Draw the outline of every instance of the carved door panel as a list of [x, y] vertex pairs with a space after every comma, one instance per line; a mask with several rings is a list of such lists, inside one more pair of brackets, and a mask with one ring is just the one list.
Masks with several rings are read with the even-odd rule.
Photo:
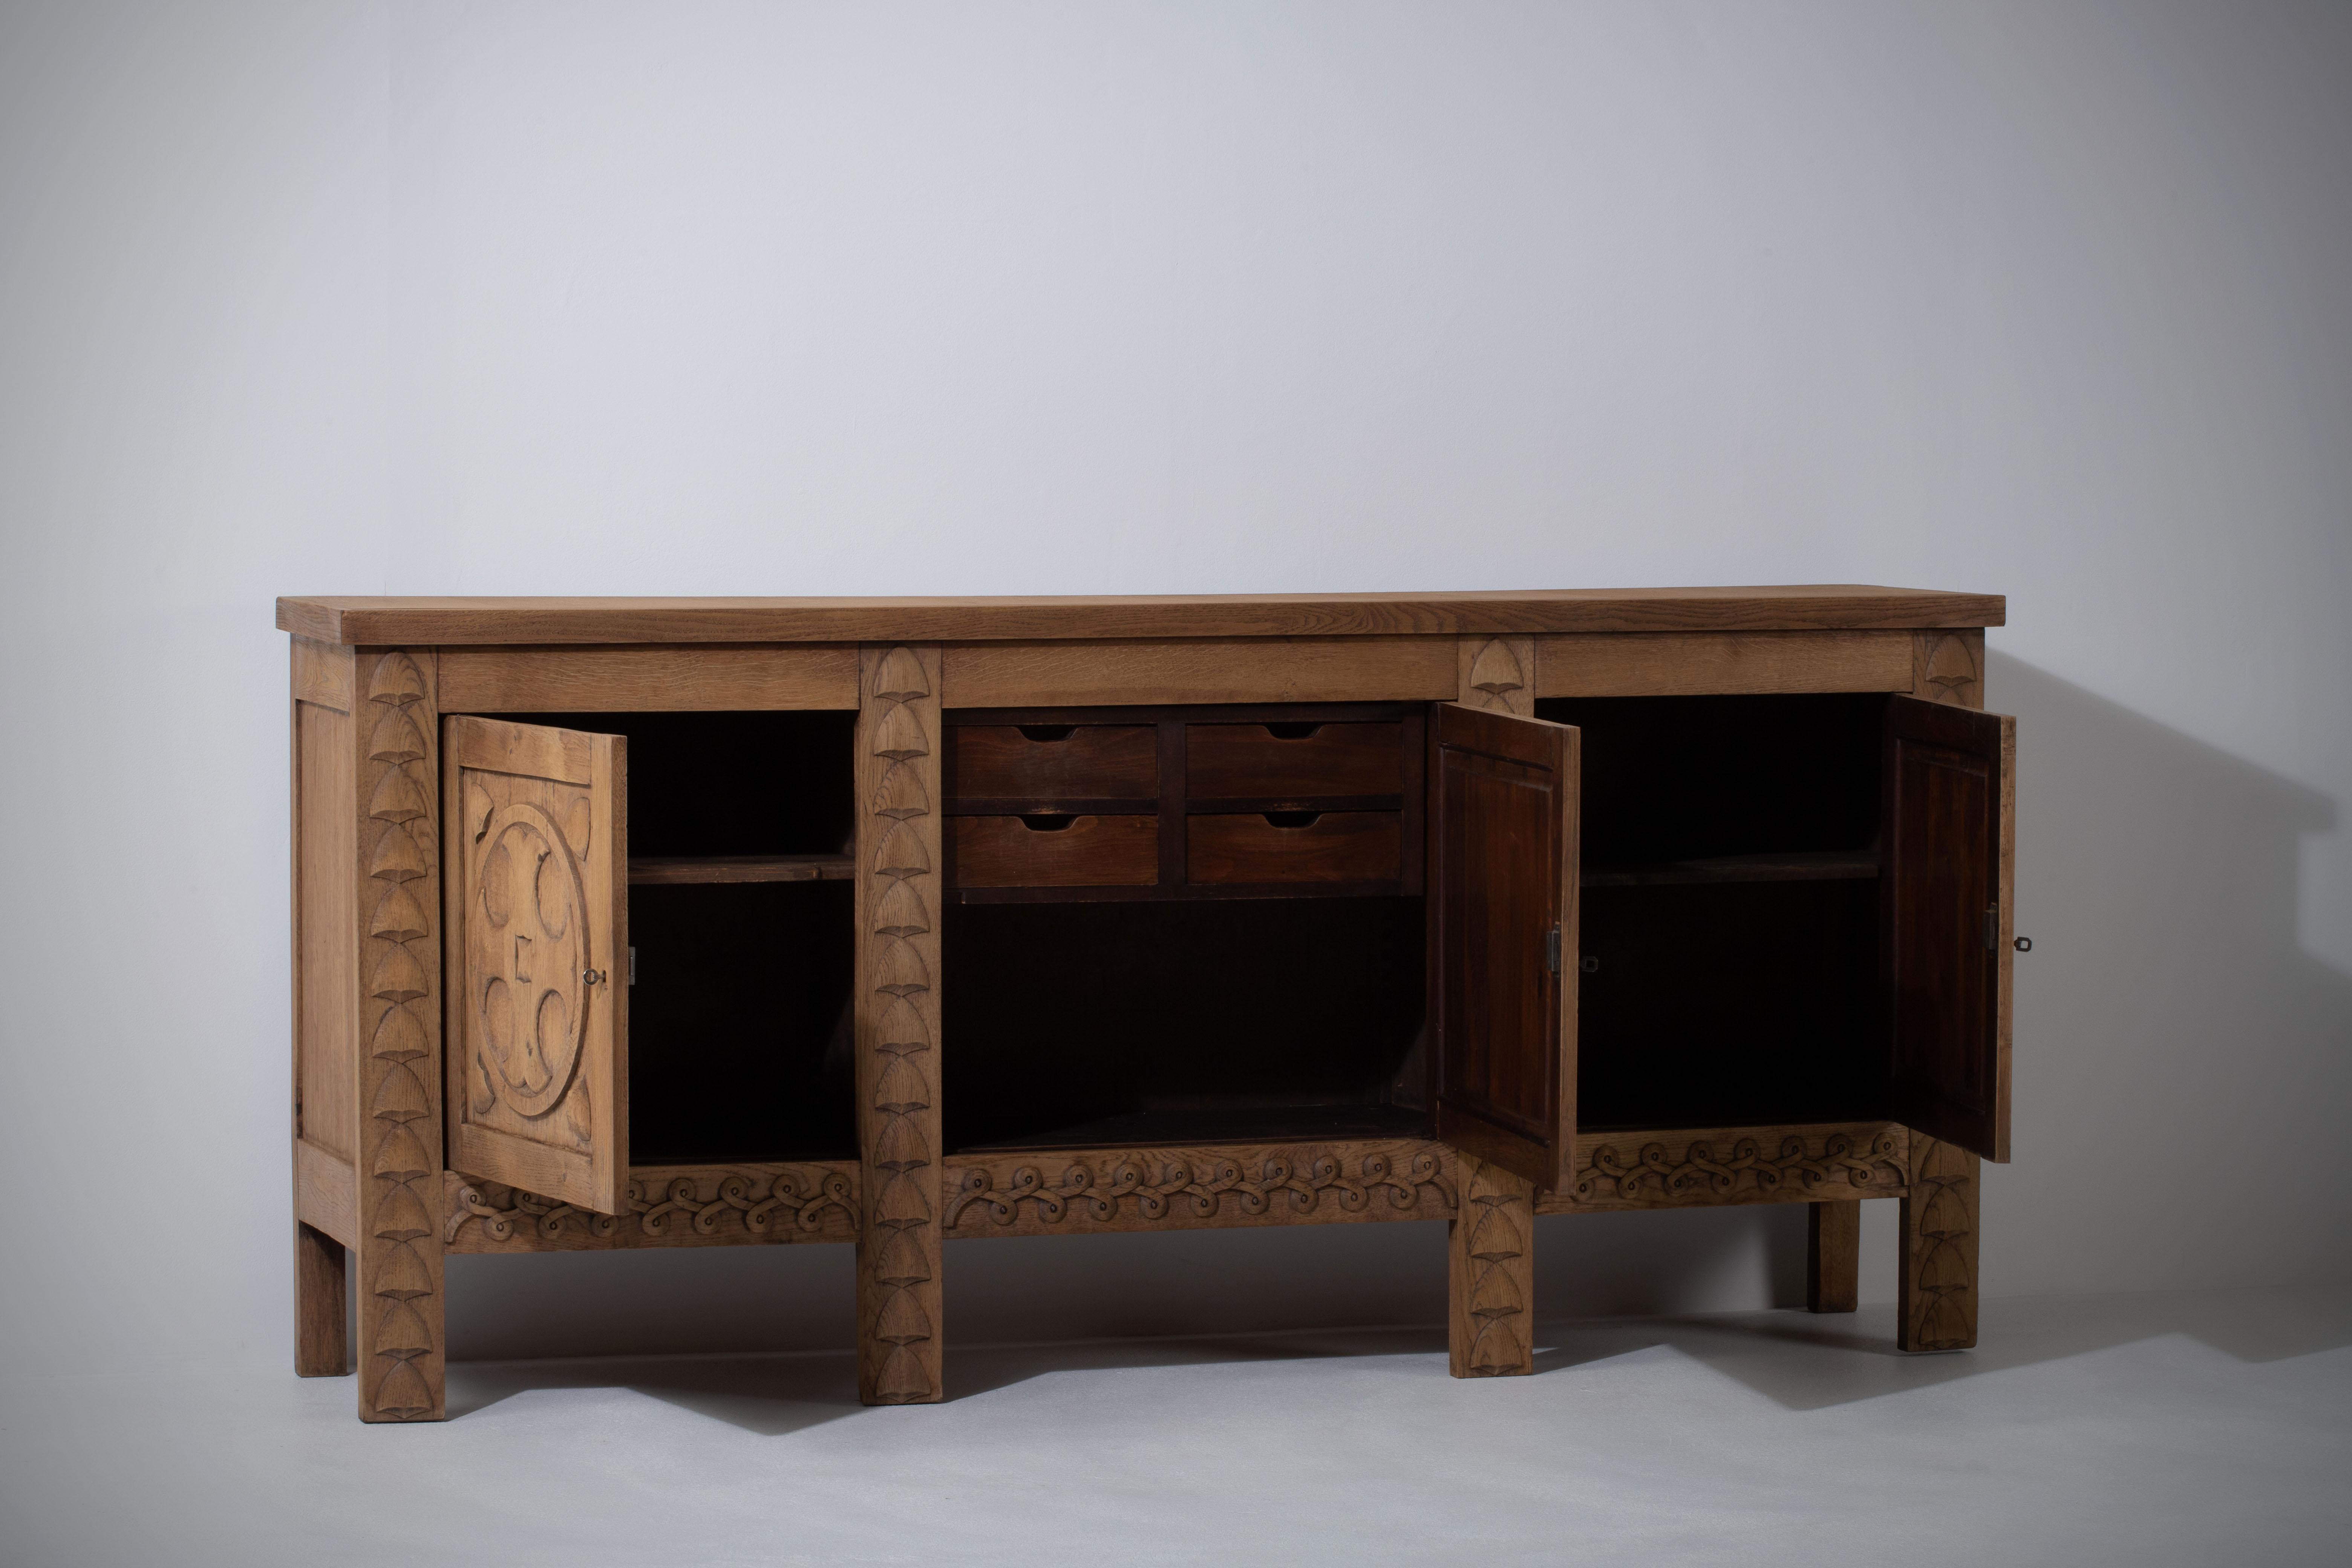
[[1898, 696], [1890, 698], [1883, 745], [1881, 994], [1888, 1036], [1895, 1114], [1903, 1123], [1999, 1163], [2009, 1159], [2015, 721], [2009, 717]]
[[626, 1213], [627, 1150], [625, 748], [622, 737], [462, 716], [446, 720], [444, 756], [449, 993], [447, 1040], [450, 1165], [456, 1170], [604, 1214]]
[[1580, 735], [1570, 727], [1444, 702], [1433, 715], [1429, 774], [1432, 1072], [1438, 1137], [1546, 1189], [1566, 1186], [1574, 1128]]

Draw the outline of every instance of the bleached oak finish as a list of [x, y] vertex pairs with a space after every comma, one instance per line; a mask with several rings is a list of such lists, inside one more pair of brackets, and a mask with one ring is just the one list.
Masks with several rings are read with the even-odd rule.
[[[1861, 1198], [1901, 1201], [1901, 1347], [1962, 1349], [1976, 1340], [1980, 1161], [2007, 1152], [2014, 727], [1984, 710], [1984, 628], [2003, 620], [1998, 597], [1900, 588], [1798, 588], [1034, 599], [289, 599], [292, 922], [291, 1160], [297, 1373], [356, 1377], [366, 1420], [443, 1415], [443, 1256], [819, 1243], [854, 1247], [860, 1397], [882, 1405], [941, 1399], [945, 1240], [1422, 1220], [1447, 1224], [1449, 1368], [1465, 1378], [1532, 1371], [1536, 1216], [1795, 1201], [1808, 1205], [1807, 1306], [1853, 1310]], [[1580, 983], [1589, 903], [1596, 953], [1624, 953], [1619, 911], [1649, 897], [1690, 900], [1703, 926], [1779, 886], [1864, 910], [1878, 887], [1886, 1058], [1817, 1092], [1869, 1121], [1637, 1129], [1579, 1125], [1579, 1055], [1628, 1047], [1605, 1012], [1608, 970]], [[1258, 1071], [1256, 1041], [1128, 1039], [1117, 1009], [1066, 1042], [995, 1010], [1025, 1005], [998, 954], [957, 972], [959, 936], [1068, 942], [1098, 911], [1104, 926], [1164, 911], [1198, 985], [1222, 983], [1269, 1021], [1291, 997], [1377, 996], [1327, 972], [1425, 952], [1423, 1033], [1330, 1060], [1270, 1061], [1263, 1100], [1217, 1075]], [[1738, 727], [1838, 713], [1840, 762], [1881, 738], [1878, 832], [1709, 851], [1700, 836], [1644, 859], [1619, 734], [1696, 742], [1675, 715]], [[731, 1054], [781, 1019], [793, 1104], [767, 1147], [691, 1097], [777, 1092]], [[1345, 922], [1271, 949], [1289, 966], [1262, 976], [1213, 953], [1274, 901], [1320, 898]], [[632, 887], [648, 949], [645, 1054], [644, 1144], [680, 1157], [633, 1165], [629, 1147]], [[1887, 693], [1738, 713], [1718, 704], [1596, 705], [1581, 731], [1536, 716], [1542, 699]], [[963, 973], [957, 1025], [977, 1065], [964, 1148], [948, 1144], [941, 984]], [[756, 743], [651, 753], [640, 779], [652, 854], [630, 859], [627, 730], [647, 749], [734, 723]], [[1708, 1083], [1691, 1103], [1801, 1105], [1818, 1090], [1796, 1077], [1785, 1095]], [[1149, 1060], [1132, 1111], [1087, 1083], [1092, 1052], [1118, 1073]], [[709, 721], [520, 723], [532, 713], [709, 713]], [[828, 709], [857, 714], [845, 755], [840, 725], [719, 715]], [[1671, 952], [1683, 927], [1667, 921], [1636, 958]], [[835, 1122], [803, 1111], [839, 1094]]]
[[926, 1404], [943, 1398], [941, 1321], [941, 1132], [938, 1092], [940, 959], [937, 913], [944, 859], [940, 831], [940, 652], [935, 646], [899, 644], [860, 648], [861, 705], [856, 732], [857, 849], [856, 1079], [865, 1205], [856, 1257], [860, 1399], [868, 1404]]
[[439, 1419], [445, 1415], [442, 1247], [431, 1205], [442, 1163], [437, 1072], [443, 997], [436, 914], [440, 851], [436, 779], [438, 718], [431, 649], [362, 651], [354, 666], [358, 846], [360, 1015], [359, 1117], [353, 1143], [359, 1154], [358, 1371], [360, 1415], [367, 1421]]
[[1914, 634], [1898, 631], [1858, 631], [1580, 634], [1538, 638], [1539, 665], [1536, 696], [1584, 697], [1911, 690], [1914, 678]]
[[1452, 652], [1440, 639], [1389, 637], [1285, 638], [1275, 641], [1159, 640], [1119, 642], [960, 644], [942, 650], [948, 708], [1134, 706], [1231, 703], [1306, 703], [1413, 700], [1452, 696], [1456, 685]]
[[1850, 1202], [1814, 1202], [1809, 1205], [1806, 1275], [1807, 1310], [1816, 1313], [1844, 1313], [1857, 1310], [1860, 1224], [1860, 1203]]
[[857, 707], [857, 653], [853, 646], [705, 647], [452, 647], [442, 651], [442, 699], [450, 710], [470, 712], [844, 710]]
[[654, 598], [288, 596], [277, 602], [279, 629], [330, 643], [455, 645], [836, 642], [1346, 637], [1984, 626], [2004, 624], [2001, 596], [1865, 585], [1791, 585], [1469, 593], [953, 598]]
[[1520, 1375], [1533, 1373], [1534, 1281], [1532, 1250], [1535, 1212], [1532, 1185], [1513, 1173], [1464, 1152], [1456, 1157], [1461, 1202], [1449, 1226], [1449, 1363], [1455, 1377]]

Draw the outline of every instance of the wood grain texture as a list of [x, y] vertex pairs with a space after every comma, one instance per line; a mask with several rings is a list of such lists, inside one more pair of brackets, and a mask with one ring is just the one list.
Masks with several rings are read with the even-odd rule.
[[1426, 1140], [1377, 1140], [1274, 1145], [1129, 1149], [950, 1156], [946, 1163], [947, 1230], [952, 1237], [1057, 1235], [1451, 1218], [1457, 1194], [1451, 1150]]
[[858, 836], [856, 1064], [865, 1211], [857, 1246], [857, 1331], [860, 1398], [877, 1405], [935, 1402], [942, 1398], [941, 1138], [938, 1091], [940, 958], [937, 915], [941, 864], [940, 649], [898, 643], [860, 648], [861, 705], [856, 742]]
[[1082, 815], [1068, 819], [1052, 831], [1030, 825], [1034, 819], [1013, 816], [968, 816], [956, 819], [952, 832], [954, 882], [960, 888], [1149, 886], [1157, 882], [1159, 865], [1158, 817], [1148, 815]]
[[354, 1158], [360, 1069], [357, 1031], [361, 1024], [356, 862], [361, 828], [352, 717], [344, 712], [298, 700], [292, 709], [292, 827], [293, 1134], [347, 1162]]
[[1586, 1132], [1575, 1138], [1574, 1177], [1562, 1190], [1544, 1194], [1540, 1212], [1556, 1213], [1819, 1200], [1826, 1194], [1841, 1199], [1894, 1195], [1906, 1190], [1908, 1132], [1896, 1123], [1880, 1121], [1851, 1124]]
[[1998, 595], [1866, 585], [1777, 585], [1773, 586], [1545, 590], [1428, 594], [856, 598], [653, 598], [288, 596], [277, 602], [279, 628], [326, 642], [351, 645], [762, 643], [1308, 637], [1979, 626], [2003, 624], [2004, 601]]
[[1402, 796], [1406, 768], [1402, 721], [1300, 725], [1197, 723], [1186, 726], [1186, 787], [1191, 811], [1218, 810], [1213, 802], [1241, 799], [1265, 803], [1255, 810], [1308, 809], [1333, 797]]
[[632, 857], [626, 867], [629, 885], [700, 885], [851, 880], [856, 875], [856, 860], [853, 855], [814, 852], [798, 854], [673, 857]]
[[946, 763], [947, 793], [956, 799], [1021, 799], [1046, 803], [1067, 800], [1155, 801], [1159, 794], [1157, 728], [1149, 724], [1045, 726], [966, 724], [953, 728]]
[[297, 1140], [293, 1146], [295, 1217], [347, 1247], [358, 1245], [360, 1185], [353, 1163], [323, 1150], [308, 1141]]
[[1533, 715], [1538, 689], [1538, 639], [1524, 636], [1475, 637], [1459, 637], [1456, 649], [1457, 688], [1454, 699], [1474, 709], [1524, 717]]
[[1980, 1162], [1974, 1152], [1916, 1132], [1910, 1143], [1911, 1187], [1901, 1203], [1898, 1348], [1906, 1352], [1940, 1352], [1971, 1348], [1977, 1342]]
[[441, 1245], [431, 1205], [442, 1163], [438, 1061], [441, 1036], [441, 957], [436, 928], [440, 847], [436, 775], [438, 718], [431, 649], [363, 651], [356, 661], [356, 805], [360, 827], [355, 865], [360, 892], [354, 937], [359, 949], [361, 1070], [355, 1146], [362, 1185], [358, 1258], [358, 1403], [363, 1421], [441, 1420], [446, 1415]]
[[1532, 1251], [1535, 1214], [1532, 1185], [1510, 1172], [1465, 1153], [1456, 1156], [1461, 1205], [1449, 1226], [1449, 1370], [1454, 1377], [1522, 1375], [1533, 1373], [1534, 1278]]
[[1536, 695], [1545, 698], [1910, 690], [1913, 679], [1913, 634], [1903, 631], [1810, 630], [1801, 631], [1582, 634], [1539, 638]]
[[854, 646], [700, 647], [456, 647], [445, 651], [441, 663], [442, 702], [450, 712], [575, 712], [605, 711], [847, 710], [856, 707], [856, 653]]
[[1402, 637], [1299, 637], [1276, 641], [1152, 640], [1111, 642], [967, 643], [943, 650], [948, 706], [954, 708], [1397, 701], [1451, 697], [1456, 685], [1452, 649], [1444, 639]]
[[859, 1167], [852, 1161], [637, 1167], [630, 1173], [625, 1212], [611, 1216], [509, 1186], [452, 1172], [444, 1173], [444, 1244], [451, 1253], [517, 1253], [854, 1241], [857, 1237]]
[[627, 887], [626, 752], [622, 738], [471, 716], [449, 718], [444, 792], [456, 817], [446, 862], [448, 969], [457, 990], [446, 1067], [452, 1166], [610, 1215], [624, 1206], [627, 1176]]
[[1984, 632], [1978, 628], [1923, 630], [1911, 634], [1912, 668], [1909, 680], [1898, 689], [1922, 699], [1977, 710], [1984, 708]]
[[1297, 823], [1260, 815], [1193, 815], [1188, 820], [1188, 879], [1201, 885], [1377, 882], [1403, 878], [1402, 814], [1395, 812], [1323, 812]]
[[295, 701], [309, 703], [348, 714], [352, 707], [352, 654], [351, 648], [321, 643], [296, 636], [289, 639], [292, 690]]
[[295, 1368], [298, 1377], [332, 1377], [344, 1375], [349, 1370], [348, 1288], [347, 1254], [344, 1243], [299, 1220], [294, 1226], [294, 1268], [296, 1338]]
[[1809, 1205], [1806, 1277], [1806, 1309], [1814, 1313], [1849, 1313], [1857, 1310], [1860, 1233], [1860, 1203], [1845, 1202], [1814, 1202]]

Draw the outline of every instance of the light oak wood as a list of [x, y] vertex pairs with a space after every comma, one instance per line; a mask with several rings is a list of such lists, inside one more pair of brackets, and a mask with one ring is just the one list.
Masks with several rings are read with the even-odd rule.
[[1450, 1149], [1424, 1140], [1371, 1140], [1239, 1146], [1152, 1148], [953, 1155], [945, 1162], [946, 1233], [952, 1238], [1130, 1232], [1451, 1218], [1455, 1211], [1457, 1180]]
[[448, 971], [457, 988], [446, 1070], [451, 1160], [457, 1168], [606, 1215], [623, 1212], [628, 1166], [626, 749], [621, 737], [469, 716], [447, 720], [444, 794], [455, 815], [446, 861]]
[[358, 1258], [358, 1403], [363, 1421], [440, 1420], [446, 1414], [441, 1238], [430, 1206], [442, 1162], [438, 1068], [443, 996], [438, 934], [431, 923], [438, 905], [439, 823], [436, 784], [439, 726], [431, 649], [363, 651], [355, 663], [356, 788], [350, 800], [359, 825], [354, 935], [359, 949], [361, 1070], [354, 1146], [362, 1186]]
[[294, 1038], [293, 1134], [349, 1163], [361, 1125], [357, 1109], [360, 1060], [356, 1032], [361, 1023], [357, 883], [352, 874], [361, 837], [352, 718], [345, 712], [299, 700], [293, 706], [292, 962]]
[[1860, 1203], [1847, 1202], [1814, 1202], [1809, 1205], [1806, 1290], [1806, 1310], [1817, 1313], [1846, 1313], [1857, 1310], [1860, 1227]]
[[1461, 1205], [1449, 1226], [1449, 1369], [1454, 1377], [1523, 1375], [1533, 1372], [1534, 1282], [1532, 1252], [1535, 1212], [1532, 1186], [1517, 1175], [1465, 1152], [1456, 1156]]
[[1583, 634], [1539, 638], [1537, 694], [1540, 698], [1910, 690], [1913, 679], [1913, 633], [1894, 631], [1787, 631]]
[[349, 1370], [348, 1284], [345, 1244], [299, 1220], [294, 1226], [294, 1262], [296, 1342], [295, 1368], [298, 1377], [343, 1376]]
[[856, 1061], [865, 1205], [856, 1265], [859, 1396], [869, 1405], [925, 1404], [942, 1399], [941, 1128], [937, 1091], [940, 959], [937, 914], [941, 865], [941, 659], [936, 646], [898, 644], [860, 648], [861, 705], [856, 741], [858, 853]]
[[1984, 705], [1984, 633], [1978, 627], [1914, 632], [1911, 636], [1912, 668], [1909, 680], [1898, 688], [1923, 699], [1981, 710]]
[[1342, 702], [1412, 700], [1453, 696], [1457, 682], [1452, 649], [1441, 639], [1384, 637], [1255, 641], [1164, 640], [1114, 642], [958, 644], [943, 649], [943, 672], [950, 708]]
[[1956, 1145], [1915, 1133], [1910, 1147], [1911, 1187], [1900, 1205], [1900, 1269], [1897, 1321], [1898, 1348], [1906, 1352], [1941, 1352], [1972, 1348], [1977, 1342], [1980, 1163], [1977, 1155]]
[[857, 707], [856, 652], [854, 646], [699, 646], [509, 647], [459, 647], [445, 648], [441, 657], [442, 700], [448, 711], [471, 713], [709, 710], [849, 710]]
[[294, 700], [348, 714], [352, 705], [352, 649], [319, 642], [304, 637], [290, 637], [291, 674]]
[[1075, 638], [1323, 637], [1976, 626], [2003, 624], [2001, 596], [1866, 585], [1783, 585], [1464, 593], [959, 598], [653, 598], [287, 596], [277, 602], [279, 628], [331, 644], [499, 645], [1018, 640]]
[[855, 1241], [857, 1236], [859, 1165], [851, 1160], [636, 1167], [631, 1171], [625, 1212], [612, 1216], [452, 1171], [444, 1173], [444, 1244], [452, 1254], [497, 1254]]
[[1458, 638], [1456, 646], [1457, 685], [1454, 699], [1475, 709], [1525, 717], [1532, 716], [1538, 691], [1538, 639], [1522, 636], [1481, 636]]
[[353, 1163], [299, 1139], [293, 1145], [296, 1218], [347, 1247], [357, 1246], [360, 1234], [358, 1214], [360, 1185]]
[[1826, 1193], [1841, 1199], [1897, 1195], [1907, 1189], [1910, 1132], [1897, 1123], [1877, 1121], [1848, 1124], [1580, 1132], [1575, 1144], [1573, 1181], [1565, 1189], [1542, 1194], [1541, 1213], [1557, 1213], [1820, 1200]]

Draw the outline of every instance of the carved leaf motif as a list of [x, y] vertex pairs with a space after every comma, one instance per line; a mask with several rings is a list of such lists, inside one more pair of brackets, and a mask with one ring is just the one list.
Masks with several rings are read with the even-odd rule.
[[422, 1082], [405, 1062], [394, 1062], [388, 1067], [373, 1100], [371, 1117], [379, 1120], [405, 1122], [429, 1114], [429, 1102]]
[[1518, 1230], [1499, 1203], [1486, 1206], [1474, 1229], [1468, 1248], [1469, 1256], [1489, 1261], [1518, 1258], [1525, 1253], [1525, 1243]]
[[930, 1277], [930, 1270], [922, 1250], [910, 1237], [906, 1229], [891, 1229], [884, 1240], [875, 1265], [875, 1279], [885, 1284], [902, 1288], [927, 1281]]
[[377, 721], [371, 734], [368, 755], [372, 761], [396, 765], [418, 760], [426, 755], [426, 743], [421, 730], [404, 707], [387, 707]]
[[876, 754], [899, 761], [928, 755], [931, 747], [920, 720], [908, 706], [898, 705], [885, 710], [881, 715], [873, 749]]
[[893, 1347], [877, 1381], [877, 1395], [883, 1403], [901, 1403], [929, 1399], [931, 1392], [929, 1376], [919, 1357], [903, 1345]]
[[1525, 1300], [1509, 1269], [1498, 1267], [1489, 1267], [1484, 1269], [1473, 1293], [1470, 1309], [1473, 1315], [1483, 1319], [1514, 1315], [1525, 1310]]
[[912, 1068], [904, 1056], [891, 1056], [881, 1074], [875, 1089], [873, 1102], [876, 1109], [898, 1114], [904, 1114], [927, 1108], [930, 1102], [930, 1092], [923, 1074]]
[[894, 1179], [885, 1184], [876, 1208], [875, 1222], [879, 1227], [900, 1227], [926, 1224], [932, 1218], [931, 1210], [917, 1183]]
[[379, 1023], [370, 1047], [371, 1054], [376, 1058], [406, 1061], [427, 1054], [423, 1023], [404, 1006], [396, 1005], [389, 1009]]
[[430, 1333], [421, 1315], [407, 1300], [393, 1300], [387, 1306], [380, 1321], [374, 1342], [377, 1353], [409, 1358], [430, 1352], [433, 1348]]
[[921, 955], [911, 942], [893, 939], [886, 943], [877, 959], [877, 978], [875, 989], [901, 998], [929, 990], [930, 984], [929, 972]]
[[402, 1300], [411, 1300], [433, 1293], [430, 1275], [422, 1260], [406, 1241], [393, 1243], [386, 1250], [376, 1275], [375, 1295]]
[[1966, 1235], [1970, 1227], [1965, 1205], [1949, 1185], [1938, 1185], [1925, 1205], [1917, 1227], [1925, 1235], [1943, 1237]]
[[369, 875], [373, 879], [405, 881], [424, 878], [431, 868], [409, 832], [400, 824], [387, 826], [379, 837], [371, 858]]
[[425, 693], [422, 675], [413, 661], [405, 653], [395, 652], [380, 658], [371, 678], [368, 698], [373, 702], [399, 706], [421, 700]]
[[872, 1163], [880, 1169], [900, 1172], [922, 1168], [930, 1163], [929, 1152], [924, 1135], [908, 1116], [896, 1113], [889, 1115], [877, 1141]]
[[420, 787], [404, 767], [387, 768], [380, 777], [371, 796], [368, 816], [374, 820], [404, 823], [427, 816], [428, 807]]
[[1519, 689], [1525, 685], [1524, 673], [1508, 642], [1501, 637], [1488, 640], [1473, 660], [1470, 680], [1473, 689], [1493, 697]]
[[[929, 1030], [919, 1009], [907, 1000], [905, 994], [893, 992], [887, 984], [877, 988], [892, 994], [892, 999], [877, 1026], [876, 1046], [882, 1052], [904, 1055], [928, 1050], [931, 1043]], [[918, 993], [925, 988], [919, 984], [911, 988]]]
[[894, 647], [883, 658], [876, 674], [874, 685], [875, 695], [888, 701], [903, 703], [929, 694], [929, 686], [919, 658], [910, 647]]
[[394, 942], [404, 942], [424, 937], [427, 932], [424, 910], [405, 882], [393, 882], [386, 885], [370, 921], [370, 934]]
[[425, 1175], [435, 1167], [428, 1160], [421, 1142], [405, 1123], [393, 1122], [378, 1143], [371, 1166], [373, 1175], [403, 1182], [410, 1181]]
[[905, 937], [921, 934], [930, 930], [930, 918], [922, 900], [907, 880], [891, 880], [887, 882], [877, 901], [875, 916], [875, 931], [891, 936]]
[[380, 953], [369, 982], [368, 994], [379, 999], [398, 1003], [416, 1000], [427, 994], [427, 980], [419, 958], [404, 944], [393, 943], [384, 947]]
[[370, 1223], [371, 1235], [387, 1240], [407, 1242], [429, 1234], [432, 1228], [430, 1217], [422, 1202], [407, 1184], [404, 1182], [391, 1184], [377, 1203]]
[[873, 809], [876, 815], [899, 821], [928, 815], [930, 810], [929, 794], [917, 766], [902, 762], [894, 764], [886, 771], [877, 786]]
[[429, 1414], [433, 1406], [432, 1394], [411, 1358], [404, 1357], [396, 1361], [386, 1373], [377, 1393], [375, 1407], [379, 1413], [410, 1418]]
[[920, 835], [901, 820], [893, 822], [877, 852], [873, 869], [881, 876], [900, 879], [927, 874], [933, 869], [929, 853]]
[[928, 1340], [933, 1336], [933, 1327], [913, 1291], [902, 1289], [894, 1292], [885, 1304], [877, 1326], [876, 1337], [887, 1342], [902, 1344]]

